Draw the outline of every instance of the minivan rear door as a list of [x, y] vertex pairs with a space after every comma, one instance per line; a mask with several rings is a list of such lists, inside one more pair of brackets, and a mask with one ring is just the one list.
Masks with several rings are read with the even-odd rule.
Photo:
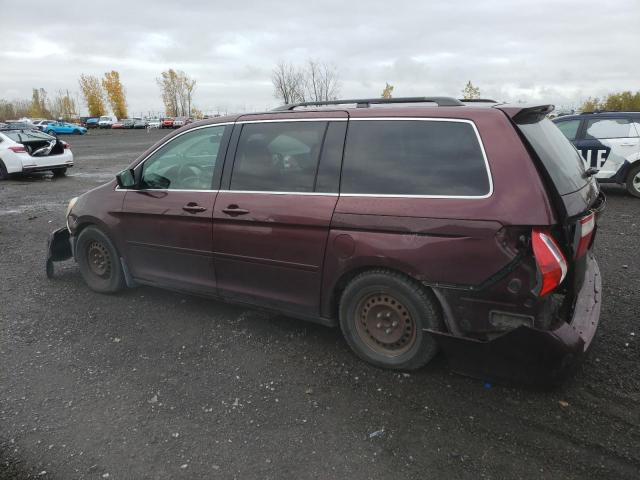
[[234, 300], [273, 306], [300, 315], [318, 316], [324, 255], [329, 227], [338, 196], [339, 172], [348, 114], [342, 112], [319, 112], [316, 116], [295, 114], [295, 118], [286, 118], [286, 114], [255, 115], [240, 117], [235, 127], [226, 161], [221, 188], [214, 208], [214, 254], [219, 294]]

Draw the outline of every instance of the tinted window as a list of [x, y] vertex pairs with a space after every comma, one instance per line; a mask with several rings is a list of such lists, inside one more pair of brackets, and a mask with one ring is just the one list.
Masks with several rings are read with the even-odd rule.
[[319, 156], [327, 124], [323, 122], [277, 122], [268, 123], [245, 124], [242, 129], [235, 158], [231, 181], [231, 190], [262, 191], [313, 192]]
[[407, 195], [471, 196], [481, 196], [489, 194], [490, 186], [486, 165], [476, 133], [470, 123], [449, 121], [376, 120], [372, 121], [353, 121], [349, 122], [340, 193]]
[[576, 191], [582, 188], [587, 182], [582, 158], [576, 149], [550, 120], [544, 119], [536, 123], [518, 124], [519, 128], [523, 133], [542, 162], [558, 191], [562, 195]]
[[566, 121], [556, 122], [557, 126], [567, 139], [571, 140], [575, 140], [579, 126], [580, 126], [580, 120], [570, 120]]
[[586, 131], [586, 139], [625, 138], [635, 136], [635, 132], [632, 134], [632, 126], [629, 120], [624, 118], [614, 119], [616, 118], [604, 118], [600, 119], [592, 119], [588, 120]]
[[225, 129], [224, 125], [193, 130], [178, 137], [168, 143], [155, 153], [143, 164], [141, 188], [162, 189], [208, 190], [212, 188], [213, 173], [218, 159], [219, 149]]

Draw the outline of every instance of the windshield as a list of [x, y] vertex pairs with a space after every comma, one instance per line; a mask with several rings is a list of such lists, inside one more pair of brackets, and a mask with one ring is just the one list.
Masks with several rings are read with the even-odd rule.
[[17, 131], [5, 131], [4, 134], [13, 140], [20, 143], [25, 141], [34, 140], [52, 140], [54, 137], [39, 131], [35, 130], [29, 130]]
[[533, 148], [545, 167], [560, 195], [568, 194], [581, 189], [586, 185], [588, 181], [580, 154], [555, 124], [546, 118], [538, 122], [534, 123], [518, 124], [518, 127]]

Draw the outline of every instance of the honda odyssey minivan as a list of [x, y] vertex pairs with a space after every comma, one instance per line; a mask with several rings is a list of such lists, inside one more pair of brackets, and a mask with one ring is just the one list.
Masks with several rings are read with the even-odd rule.
[[441, 348], [455, 371], [488, 379], [517, 379], [531, 384], [558, 380], [581, 358], [592, 342], [600, 318], [601, 276], [592, 249], [605, 199], [573, 146], [546, 116], [554, 107], [513, 105], [467, 106], [448, 96], [404, 99], [344, 100], [287, 105], [272, 112], [221, 117], [185, 126], [154, 145], [108, 183], [71, 200], [67, 212], [67, 226], [54, 232], [49, 241], [48, 274], [53, 274], [53, 261], [74, 257], [89, 288], [108, 294], [139, 283], [261, 307], [295, 317], [341, 328], [347, 343], [359, 357], [377, 366], [408, 371], [426, 365]]

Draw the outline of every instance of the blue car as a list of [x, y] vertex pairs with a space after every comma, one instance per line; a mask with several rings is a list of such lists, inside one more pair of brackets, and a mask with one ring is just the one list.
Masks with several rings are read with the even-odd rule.
[[78, 125], [65, 122], [50, 122], [45, 126], [44, 131], [50, 135], [67, 134], [71, 134], [82, 135], [88, 132], [86, 128]]

